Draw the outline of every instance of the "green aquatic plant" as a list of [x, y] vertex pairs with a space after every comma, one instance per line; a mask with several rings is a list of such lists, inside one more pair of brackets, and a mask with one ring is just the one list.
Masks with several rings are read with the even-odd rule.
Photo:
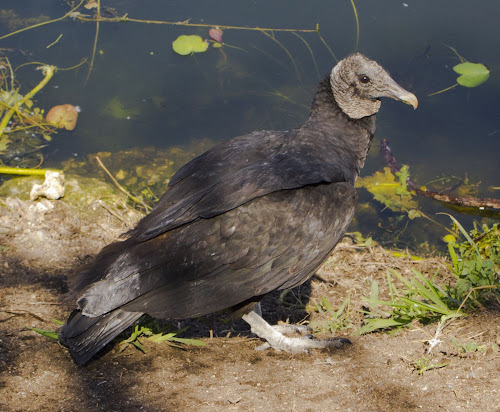
[[457, 79], [457, 83], [451, 86], [428, 95], [431, 96], [439, 94], [452, 89], [459, 85], [469, 88], [477, 87], [487, 81], [490, 75], [489, 69], [481, 63], [473, 63], [468, 61], [464, 58], [451, 46], [446, 46], [451, 49], [459, 59], [460, 63], [454, 66], [453, 69], [456, 73], [460, 75]]
[[10, 167], [4, 166], [0, 166], [0, 174], [18, 175], [31, 176], [45, 176], [46, 172], [50, 170], [50, 171], [54, 171], [62, 173], [62, 170], [56, 169], [46, 169], [24, 168]]
[[[101, 12], [101, 0], [95, 2], [95, 10], [93, 15], [88, 14], [88, 7], [82, 8], [86, 0], [78, 0], [74, 2], [68, 2], [72, 8], [62, 16], [57, 18], [40, 22], [0, 36], [0, 40], [34, 29], [47, 25], [71, 19], [83, 22], [90, 22], [96, 24], [94, 39], [86, 82], [93, 70], [97, 48], [99, 33], [99, 27], [101, 22], [115, 23], [121, 23], [130, 22], [148, 24], [177, 26], [194, 27], [198, 28], [202, 27], [220, 30], [246, 30], [257, 31], [271, 33], [270, 37], [275, 41], [274, 32], [290, 32], [296, 35], [299, 33], [316, 33], [319, 37], [321, 41], [332, 55], [336, 61], [339, 61], [320, 33], [318, 23], [313, 29], [279, 28], [253, 27], [226, 25], [206, 23], [192, 23], [189, 18], [182, 21], [168, 21], [145, 19], [138, 19], [134, 18], [127, 13], [119, 14], [115, 13], [111, 16], [104, 16]], [[179, 46], [179, 54], [188, 55], [194, 52], [204, 52], [209, 45], [200, 44], [197, 39], [198, 45], [194, 48], [206, 48], [203, 50], [189, 50], [190, 46], [180, 44], [174, 47]], [[359, 43], [359, 17], [354, 0], [349, 0], [354, 13], [356, 25], [356, 51]], [[226, 47], [240, 48], [215, 40], [212, 47], [219, 48], [223, 45]], [[58, 42], [60, 37], [46, 47], [49, 47]], [[28, 24], [31, 22], [27, 20], [23, 24]], [[182, 38], [181, 42], [187, 40]], [[288, 52], [285, 47], [285, 52]]]
[[407, 186], [407, 180], [409, 176], [408, 166], [403, 166], [394, 176], [389, 167], [385, 167], [383, 173], [378, 171], [372, 175], [360, 178], [356, 182], [356, 188], [364, 188], [373, 194], [374, 198], [385, 205], [389, 209], [396, 212], [406, 212], [411, 219], [419, 217], [418, 206]]
[[[19, 95], [16, 89], [6, 90], [2, 90], [2, 97], [0, 101], [2, 107], [0, 109], [0, 152], [5, 150], [10, 140], [3, 135], [14, 130], [8, 126], [13, 116], [17, 115], [17, 121], [22, 124], [23, 130], [26, 122], [31, 125], [34, 123], [43, 128], [43, 118], [38, 121], [31, 118], [30, 112], [34, 103], [30, 100], [50, 81], [56, 70], [55, 66], [45, 65], [40, 65], [38, 69], [41, 70], [44, 77], [35, 87], [23, 96]], [[8, 60], [4, 62], [10, 67]], [[2, 73], [2, 78], [6, 75]], [[11, 72], [11, 78], [13, 77]]]
[[114, 96], [105, 105], [102, 110], [104, 114], [110, 117], [117, 119], [128, 119], [128, 118], [141, 115], [141, 110], [136, 107], [130, 107], [125, 104], [118, 96]]
[[469, 87], [470, 88], [478, 86], [486, 81], [489, 77], [490, 73], [486, 66], [480, 63], [473, 63], [465, 61], [453, 67], [453, 70], [460, 75], [457, 79], [457, 83], [465, 87]]
[[198, 53], [207, 51], [209, 44], [207, 41], [203, 40], [200, 36], [196, 35], [181, 35], [172, 43], [172, 47], [175, 52], [180, 55], [189, 55], [194, 53]]
[[[20, 94], [21, 88], [14, 74], [17, 69], [13, 69], [8, 58], [2, 57], [0, 61], [0, 174], [15, 174], [28, 175], [45, 174], [45, 170], [38, 169], [43, 162], [43, 157], [39, 152], [46, 144], [52, 140], [52, 136], [60, 125], [51, 122], [42, 108], [36, 106], [35, 97], [49, 82], [58, 69], [54, 66], [40, 63], [28, 63], [18, 67], [34, 64], [38, 66], [36, 70], [40, 71], [43, 77], [38, 84], [24, 94]], [[74, 113], [72, 126], [76, 125], [76, 119], [78, 112], [76, 107], [68, 105], [62, 107], [71, 107]], [[54, 108], [48, 113], [54, 114]], [[12, 166], [20, 166], [19, 170]]]
[[359, 44], [360, 29], [359, 26], [359, 19], [357, 9], [355, 5], [354, 0], [350, 0], [353, 11], [355, 17], [356, 27], [356, 41], [355, 50], [358, 50]]

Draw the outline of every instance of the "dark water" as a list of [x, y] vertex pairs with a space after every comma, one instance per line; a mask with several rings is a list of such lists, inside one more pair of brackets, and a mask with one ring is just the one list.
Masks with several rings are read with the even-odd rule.
[[[317, 81], [329, 72], [336, 61], [316, 33], [299, 33], [302, 39], [290, 32], [274, 32], [275, 38], [290, 52], [291, 58], [277, 42], [255, 30], [224, 30], [224, 41], [235, 48], [212, 49], [194, 56], [179, 56], [172, 51], [171, 43], [180, 34], [197, 34], [208, 38], [208, 28], [184, 27], [129, 22], [125, 23], [101, 23], [93, 70], [87, 82], [88, 64], [71, 71], [59, 71], [37, 99], [39, 105], [45, 107], [63, 103], [79, 105], [82, 109], [77, 129], [70, 133], [60, 133], [44, 151], [48, 161], [62, 160], [71, 155], [141, 146], [165, 147], [187, 144], [194, 138], [222, 140], [258, 129], [288, 129], [298, 126], [306, 118]], [[497, 0], [469, 1], [462, 0], [416, 1], [356, 0], [360, 26], [359, 51], [378, 61], [392, 73], [398, 82], [418, 96], [420, 105], [417, 111], [396, 102], [384, 101], [378, 120], [377, 138], [388, 138], [399, 161], [410, 166], [413, 178], [423, 185], [441, 175], [468, 176], [471, 181], [480, 182], [479, 195], [499, 198], [500, 191], [488, 188], [500, 185], [500, 107], [498, 100], [500, 89], [499, 5]], [[319, 23], [320, 33], [339, 59], [356, 50], [356, 27], [351, 1], [228, 1], [103, 1], [101, 6], [115, 8], [118, 14], [138, 19], [172, 21], [252, 27], [314, 29]], [[39, 61], [61, 67], [73, 66], [85, 57], [90, 61], [96, 30], [95, 23], [66, 20], [0, 40], [0, 48], [15, 49], [5, 53], [15, 66], [30, 61]], [[457, 76], [451, 69], [459, 60], [445, 45], [453, 46], [468, 61], [485, 63], [492, 73], [487, 83], [473, 89], [457, 87], [449, 92], [429, 97], [430, 93], [454, 84]], [[69, 10], [62, 0], [2, 1], [2, 10], [11, 10], [23, 18], [45, 15], [57, 19]], [[31, 68], [21, 68], [17, 75], [27, 89], [37, 83], [41, 76]], [[375, 146], [362, 173], [371, 174], [385, 165]], [[408, 229], [421, 241], [428, 239], [427, 224], [410, 222]], [[432, 202], [423, 202], [422, 207], [429, 215], [449, 209]], [[375, 230], [379, 222], [362, 219], [364, 231]], [[0, 19], [0, 36], [13, 30], [7, 26], [8, 19]], [[469, 225], [472, 219], [454, 212]], [[434, 241], [443, 231], [436, 228]], [[81, 13], [94, 14], [91, 10], [80, 9]], [[47, 48], [61, 34], [59, 42]], [[447, 222], [445, 217], [437, 216], [438, 221]], [[364, 201], [371, 196], [361, 194]]]

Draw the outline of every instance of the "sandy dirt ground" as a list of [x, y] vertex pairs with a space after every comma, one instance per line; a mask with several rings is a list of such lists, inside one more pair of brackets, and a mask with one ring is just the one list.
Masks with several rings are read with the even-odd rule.
[[[263, 316], [270, 321], [325, 321], [325, 314], [304, 312], [304, 305], [313, 305], [325, 296], [337, 309], [349, 294], [351, 301], [349, 322], [354, 326], [337, 332], [337, 336], [347, 336], [353, 343], [342, 348], [314, 351], [310, 354], [291, 355], [270, 350], [256, 351], [261, 342], [252, 336], [243, 321], [229, 322], [223, 314], [180, 322], [177, 327], [191, 326], [182, 336], [204, 340], [206, 346], [181, 349], [142, 340], [146, 354], [130, 345], [119, 354], [116, 343], [86, 367], [76, 367], [66, 349], [55, 341], [34, 333], [29, 327], [55, 330], [53, 319], [64, 320], [72, 309], [60, 303], [61, 296], [67, 291], [66, 280], [78, 267], [137, 220], [138, 216], [125, 209], [92, 201], [82, 210], [61, 201], [34, 202], [3, 198], [0, 217], [0, 411], [292, 411], [437, 411], [500, 411], [500, 313], [488, 310], [455, 320], [440, 336], [441, 343], [428, 355], [428, 342], [436, 333], [436, 325], [414, 325], [395, 334], [377, 333], [360, 336], [353, 336], [354, 329], [361, 324], [362, 296], [369, 296], [372, 279], [385, 284], [386, 268], [392, 268], [408, 274], [412, 268], [431, 275], [439, 268], [442, 276], [447, 277], [445, 261], [438, 258], [420, 261], [395, 256], [380, 248], [357, 248], [347, 241], [340, 245], [329, 260], [311, 281], [289, 293], [283, 303], [277, 294], [267, 297], [263, 303]], [[416, 365], [426, 357], [428, 364], [443, 365], [420, 374]], [[464, 352], [456, 343], [473, 343], [478, 350]]]

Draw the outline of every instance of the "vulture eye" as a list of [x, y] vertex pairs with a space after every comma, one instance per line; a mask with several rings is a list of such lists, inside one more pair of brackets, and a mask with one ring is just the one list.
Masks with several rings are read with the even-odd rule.
[[369, 77], [365, 75], [361, 75], [359, 78], [360, 82], [364, 84], [367, 84], [371, 82], [369, 81], [371, 81]]

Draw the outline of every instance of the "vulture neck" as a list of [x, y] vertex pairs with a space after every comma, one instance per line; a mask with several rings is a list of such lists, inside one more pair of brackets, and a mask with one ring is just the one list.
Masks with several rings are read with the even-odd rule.
[[355, 180], [364, 164], [376, 127], [376, 114], [356, 119], [352, 119], [344, 113], [334, 99], [330, 83], [330, 79], [328, 76], [318, 87], [312, 106], [309, 118], [299, 130], [298, 137], [310, 135], [315, 137], [318, 141], [318, 145], [322, 145], [321, 150], [330, 152], [329, 159], [348, 168]]

